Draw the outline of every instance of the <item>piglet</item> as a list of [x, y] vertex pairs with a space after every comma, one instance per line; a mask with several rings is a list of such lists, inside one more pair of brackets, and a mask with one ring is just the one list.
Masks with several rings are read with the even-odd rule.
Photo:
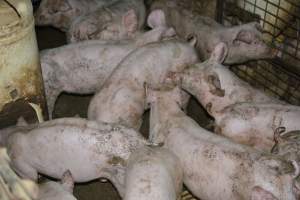
[[41, 123], [35, 128], [29, 131], [20, 131], [13, 134], [8, 138], [7, 144], [8, 154], [11, 159], [11, 166], [21, 177], [37, 180], [39, 173], [58, 179], [62, 177], [63, 173], [68, 170], [71, 172], [75, 182], [85, 182], [102, 177], [110, 180], [116, 187], [122, 196], [124, 193], [124, 178], [126, 162], [132, 152], [137, 149], [147, 144], [140, 134], [133, 130], [120, 125], [114, 124], [101, 123], [78, 118], [62, 118], [62, 119]]
[[61, 183], [53, 182], [55, 181], [50, 181], [43, 183], [39, 185], [39, 193], [38, 200], [76, 200], [72, 193], [73, 193], [74, 183], [72, 175], [70, 171], [66, 171], [63, 175], [61, 179]]
[[237, 142], [249, 145], [262, 150], [270, 151], [274, 144], [274, 133], [278, 127], [284, 127], [286, 132], [300, 130], [300, 126], [299, 122], [300, 116], [300, 107], [291, 105], [286, 105], [267, 103], [263, 104], [255, 103], [239, 103], [230, 106], [225, 109], [221, 112], [214, 116], [215, 120], [215, 132], [219, 134], [223, 135]]
[[293, 162], [287, 162], [281, 157], [259, 151], [247, 146], [235, 143], [224, 137], [217, 135], [202, 128], [182, 111], [180, 105], [180, 92], [178, 87], [171, 91], [154, 91], [148, 90], [148, 101], [151, 105], [150, 118], [150, 141], [155, 144], [161, 144], [175, 154], [180, 160], [183, 167], [184, 175], [184, 183], [193, 194], [200, 199], [211, 200], [221, 199], [226, 200], [295, 200], [299, 197], [295, 196], [299, 190], [296, 186], [295, 179], [299, 174], [299, 167], [297, 163]]
[[130, 40], [116, 41], [96, 40], [79, 42], [48, 50], [44, 50], [40, 54], [41, 65], [44, 83], [45, 93], [47, 101], [48, 111], [51, 120], [55, 102], [60, 93], [64, 91], [69, 93], [84, 94], [89, 94], [94, 93], [97, 89], [103, 85], [105, 81], [120, 62], [126, 56], [135, 49], [146, 44], [169, 38], [175, 35], [174, 29], [164, 26], [159, 26], [156, 21], [163, 17], [163, 11], [157, 10], [150, 13], [147, 19], [149, 26], [153, 28], [152, 30], [142, 33], [135, 38]]
[[179, 72], [185, 69], [187, 65], [195, 63], [198, 61], [198, 57], [193, 45], [195, 41], [191, 41], [191, 44], [177, 39], [176, 39], [148, 44], [134, 51], [125, 58], [117, 67], [101, 88], [95, 95], [91, 101], [88, 110], [88, 118], [92, 120], [119, 123], [132, 128], [136, 129], [140, 128], [142, 115], [146, 107], [145, 100], [145, 84], [148, 84], [152, 87], [158, 88], [164, 86], [164, 80], [169, 71]]
[[180, 195], [182, 188], [182, 184], [183, 174], [180, 162], [176, 156], [168, 150], [163, 148], [155, 147], [144, 147], [139, 149], [138, 149], [130, 155], [128, 162], [126, 174], [126, 179], [125, 186], [126, 184], [125, 196], [125, 200], [170, 200], [176, 200]]
[[35, 24], [38, 26], [52, 26], [57, 28], [63, 31], [67, 31], [69, 28], [73, 20], [74, 20], [79, 16], [83, 15], [92, 11], [99, 7], [107, 6], [116, 2], [120, 0], [84, 0], [86, 1], [78, 0], [42, 0], [37, 11], [34, 13], [35, 17]]
[[250, 60], [273, 58], [277, 52], [266, 45], [262, 38], [262, 29], [259, 23], [254, 22], [232, 27], [225, 27], [210, 18], [202, 16], [197, 12], [193, 12], [180, 3], [181, 0], [154, 0], [151, 6], [151, 10], [162, 9], [166, 14], [166, 20], [169, 25], [173, 26], [180, 37], [187, 38], [191, 36], [196, 36], [198, 41], [196, 46], [202, 60], [205, 60], [209, 58], [216, 45], [221, 42], [228, 44], [229, 51], [228, 55], [225, 59], [225, 64], [232, 64], [243, 63]]
[[181, 72], [177, 73], [172, 72], [168, 74], [168, 78], [165, 82], [176, 82], [185, 90], [194, 95], [197, 99], [208, 112], [208, 113], [214, 117], [226, 107], [233, 104], [241, 102], [250, 102], [257, 103], [268, 102], [281, 103], [280, 101], [267, 95], [261, 91], [252, 87], [247, 83], [236, 76], [233, 72], [229, 70], [227, 66], [222, 65], [228, 53], [228, 49], [225, 43], [219, 43], [215, 48], [209, 59], [202, 63], [198, 63], [189, 67]]
[[84, 40], [98, 39], [113, 40], [119, 40], [133, 38], [138, 31], [142, 29], [145, 19], [145, 6], [143, 0], [122, 0], [108, 6], [101, 7], [85, 15], [80, 16], [73, 21], [70, 28], [67, 32], [67, 38], [68, 42], [76, 42]]

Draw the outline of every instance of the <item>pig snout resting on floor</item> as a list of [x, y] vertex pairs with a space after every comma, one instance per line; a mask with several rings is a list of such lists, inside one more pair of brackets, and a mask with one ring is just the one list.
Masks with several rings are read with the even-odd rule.
[[73, 20], [79, 16], [90, 12], [96, 8], [109, 5], [118, 1], [119, 0], [84, 0], [86, 1], [78, 0], [42, 0], [42, 1], [38, 9], [35, 13], [35, 24], [39, 26], [48, 26], [50, 25], [59, 29], [66, 32], [69, 28]]
[[137, 150], [130, 155], [128, 162], [126, 174], [126, 179], [125, 186], [126, 184], [125, 196], [124, 200], [174, 200], [179, 199], [182, 188], [182, 184], [183, 174], [180, 162], [176, 156], [168, 150], [163, 148], [155, 147], [144, 147]]
[[178, 35], [184, 38], [186, 38], [192, 35], [197, 37], [197, 49], [200, 55], [200, 59], [205, 60], [209, 58], [216, 45], [221, 42], [228, 44], [229, 51], [228, 55], [225, 59], [225, 63], [228, 64], [242, 63], [251, 60], [271, 58], [275, 57], [276, 52], [265, 44], [262, 38], [262, 29], [258, 23], [250, 23], [238, 26], [231, 27], [229, 28], [219, 24], [210, 18], [202, 16], [196, 12], [192, 12], [181, 5], [183, 4], [177, 3], [181, 0], [156, 0], [152, 2], [151, 10], [158, 9], [162, 9], [166, 14], [166, 20], [169, 25], [175, 28]]
[[110, 75], [115, 68], [121, 61], [125, 57], [132, 51], [137, 48], [148, 43], [154, 42], [171, 37], [175, 35], [174, 29], [164, 26], [158, 26], [155, 22], [163, 15], [162, 11], [152, 11], [148, 18], [148, 25], [153, 28], [153, 29], [142, 34], [131, 40], [121, 41], [116, 42], [110, 41], [85, 41], [56, 48], [42, 51], [40, 55], [41, 65], [44, 83], [45, 93], [47, 101], [48, 111], [51, 119], [56, 100], [60, 93], [64, 91], [69, 93], [86, 94], [94, 93], [97, 89], [103, 85], [105, 81]]
[[[116, 187], [122, 196], [124, 189], [124, 177], [126, 161], [134, 150], [148, 144], [138, 132], [120, 125], [95, 122], [77, 118], [66, 118], [42, 123], [38, 127], [27, 132], [17, 132], [11, 135], [8, 139], [7, 149], [11, 160], [11, 165], [20, 176], [34, 180], [37, 180], [39, 173], [55, 178], [61, 178], [63, 173], [68, 170], [71, 172], [75, 182], [85, 182], [102, 177], [110, 180]], [[66, 120], [65, 124], [62, 122]]]
[[239, 103], [230, 106], [225, 109], [221, 112], [214, 116], [216, 126], [215, 131], [219, 134], [226, 136], [237, 142], [245, 144], [250, 145], [259, 149], [270, 151], [274, 143], [274, 133], [276, 129], [280, 127], [284, 127], [286, 132], [300, 130], [300, 125], [299, 121], [300, 117], [300, 107], [291, 105], [271, 104], [247, 103]]
[[72, 175], [70, 171], [66, 171], [63, 175], [61, 179], [61, 183], [59, 183], [52, 181], [47, 182], [39, 185], [39, 193], [38, 200], [76, 200], [72, 193], [73, 193], [74, 183]]
[[287, 162], [281, 157], [259, 151], [247, 146], [235, 143], [224, 137], [212, 133], [200, 127], [195, 121], [190, 118], [183, 112], [178, 104], [178, 98], [169, 98], [170, 92], [180, 94], [176, 87], [174, 90], [165, 92], [148, 90], [148, 101], [151, 105], [150, 118], [150, 142], [157, 144], [161, 144], [175, 154], [179, 159], [183, 167], [184, 175], [184, 183], [194, 195], [201, 199], [210, 200], [214, 200], [218, 199], [227, 200], [296, 200], [296, 194], [300, 191], [297, 187], [295, 178], [299, 175], [299, 166], [294, 162]]
[[67, 32], [67, 40], [70, 42], [77, 42], [83, 40], [97, 39], [116, 40], [120, 40], [124, 39], [133, 38], [138, 31], [142, 29], [145, 19], [145, 6], [143, 0], [122, 0], [108, 6], [101, 7], [85, 15], [83, 15], [75, 19], [72, 23], [69, 30]]
[[227, 106], [240, 102], [253, 102], [257, 103], [264, 102], [273, 102], [280, 103], [280, 101], [274, 98], [268, 96], [262, 92], [254, 88], [244, 81], [239, 78], [225, 66], [222, 63], [227, 55], [228, 51], [226, 44], [220, 42], [215, 48], [209, 59], [204, 62], [193, 65], [179, 73], [169, 73], [166, 82], [176, 82], [185, 90], [194, 95], [201, 104], [205, 107], [209, 114], [214, 117]]
[[189, 65], [198, 62], [198, 57], [194, 48], [193, 45], [182, 41], [173, 39], [171, 40], [148, 44], [134, 51], [125, 58], [118, 66], [99, 91], [92, 99], [88, 111], [88, 118], [94, 120], [108, 122], [120, 123], [124, 125], [138, 129], [141, 123], [141, 117], [146, 107], [145, 102], [145, 83], [149, 84], [152, 87], [158, 88], [162, 86], [168, 72], [172, 71], [177, 72], [181, 71]]

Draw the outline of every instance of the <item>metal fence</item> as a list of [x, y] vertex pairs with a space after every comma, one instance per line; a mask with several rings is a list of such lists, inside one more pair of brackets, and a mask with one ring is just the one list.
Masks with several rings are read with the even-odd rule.
[[272, 47], [277, 49], [278, 51], [276, 58], [270, 61], [261, 61], [251, 62], [241, 66], [232, 66], [231, 69], [241, 78], [253, 85], [261, 88], [271, 95], [295, 105], [300, 105], [300, 35], [300, 0], [218, 0], [217, 13], [217, 21], [227, 26], [238, 25], [252, 21], [256, 21], [260, 23], [264, 30], [264, 40]]

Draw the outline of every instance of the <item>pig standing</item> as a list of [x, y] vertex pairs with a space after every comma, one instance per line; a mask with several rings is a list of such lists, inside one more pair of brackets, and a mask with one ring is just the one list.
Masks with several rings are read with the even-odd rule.
[[242, 63], [251, 60], [272, 58], [275, 56], [276, 52], [267, 46], [262, 39], [262, 29], [258, 23], [250, 23], [239, 26], [235, 26], [230, 28], [225, 27], [210, 18], [202, 16], [196, 12], [192, 12], [184, 7], [180, 2], [182, 0], [156, 0], [152, 2], [151, 10], [158, 9], [162, 9], [166, 15], [166, 20], [169, 25], [175, 28], [176, 32], [180, 37], [187, 38], [191, 36], [196, 36], [198, 41], [196, 46], [200, 56], [201, 60], [205, 60], [209, 58], [216, 45], [221, 42], [228, 44], [229, 52], [225, 60], [225, 64], [231, 64]]
[[107, 6], [116, 2], [120, 0], [84, 0], [86, 1], [78, 0], [42, 0], [38, 9], [35, 13], [35, 24], [39, 26], [48, 26], [50, 25], [59, 29], [64, 32], [68, 30], [73, 20], [75, 20], [79, 16], [83, 15], [92, 11], [100, 7]]
[[176, 82], [185, 90], [194, 95], [201, 104], [205, 107], [209, 114], [214, 117], [226, 107], [239, 102], [253, 102], [257, 103], [266, 102], [282, 103], [278, 100], [268, 96], [262, 92], [254, 88], [244, 81], [240, 79], [232, 72], [227, 67], [222, 65], [222, 63], [225, 59], [228, 53], [228, 49], [225, 43], [219, 43], [215, 48], [210, 57], [207, 61], [193, 65], [179, 73], [169, 73], [168, 78], [165, 82]]
[[84, 94], [90, 94], [95, 92], [97, 88], [101, 87], [105, 81], [110, 75], [115, 68], [121, 61], [125, 57], [132, 51], [138, 47], [149, 43], [158, 41], [175, 35], [175, 29], [156, 25], [155, 22], [163, 15], [162, 11], [158, 11], [151, 12], [148, 18], [148, 25], [153, 28], [153, 29], [138, 36], [135, 39], [123, 41], [88, 41], [71, 44], [53, 49], [42, 51], [40, 55], [41, 65], [44, 83], [45, 93], [47, 101], [49, 115], [51, 120], [56, 99], [62, 91], [71, 93]]
[[210, 200], [220, 199], [225, 200], [296, 200], [296, 193], [299, 192], [294, 183], [299, 171], [299, 166], [294, 162], [292, 163], [285, 161], [280, 157], [265, 153], [243, 145], [235, 143], [230, 140], [212, 133], [202, 128], [182, 111], [179, 103], [179, 92], [177, 88], [170, 92], [148, 91], [148, 100], [151, 104], [150, 119], [150, 139], [152, 143], [161, 144], [173, 152], [180, 160], [182, 164], [184, 173], [184, 183], [194, 195], [201, 199]]
[[129, 54], [118, 66], [107, 80], [99, 91], [92, 99], [88, 109], [88, 118], [93, 120], [118, 123], [137, 129], [141, 126], [141, 117], [146, 107], [145, 100], [145, 90], [144, 85], [146, 83], [153, 87], [158, 88], [162, 86], [168, 72], [172, 71], [177, 72], [182, 71], [188, 64], [192, 64], [198, 61], [197, 53], [193, 47], [193, 45], [179, 40], [174, 39], [145, 45]]
[[108, 6], [98, 8], [94, 11], [76, 18], [72, 23], [67, 33], [67, 40], [70, 42], [77, 42], [83, 40], [99, 39], [112, 40], [116, 40], [129, 39], [134, 37], [138, 30], [140, 30], [143, 28], [145, 17], [145, 6], [143, 0], [122, 0]]
[[63, 175], [61, 179], [61, 183], [59, 183], [52, 181], [47, 182], [39, 185], [39, 193], [38, 200], [76, 200], [72, 193], [73, 193], [74, 183], [72, 175], [70, 172], [71, 171], [66, 171]]
[[42, 123], [38, 127], [26, 132], [17, 132], [8, 137], [7, 146], [8, 154], [11, 159], [11, 165], [20, 176], [34, 180], [37, 180], [39, 173], [55, 178], [61, 178], [65, 171], [70, 170], [75, 182], [85, 182], [102, 177], [111, 180], [118, 190], [121, 196], [124, 194], [124, 180], [126, 162], [132, 152], [137, 149], [147, 144], [140, 134], [133, 130], [124, 127], [120, 125], [95, 122], [77, 118], [66, 118]]
[[183, 174], [181, 166], [179, 161], [177, 157], [167, 149], [156, 147], [144, 147], [137, 150], [130, 155], [128, 162], [126, 174], [126, 179], [125, 186], [126, 184], [125, 196], [124, 200], [176, 200], [180, 195], [182, 188], [182, 184]]
[[270, 151], [274, 143], [274, 133], [276, 129], [280, 127], [284, 127], [287, 132], [298, 130], [300, 130], [300, 126], [299, 122], [300, 116], [300, 107], [296, 106], [289, 105], [273, 104], [243, 103], [240, 103], [229, 106], [221, 112], [214, 116], [215, 120], [215, 132], [222, 135], [228, 137], [237, 142], [249, 145], [262, 150]]

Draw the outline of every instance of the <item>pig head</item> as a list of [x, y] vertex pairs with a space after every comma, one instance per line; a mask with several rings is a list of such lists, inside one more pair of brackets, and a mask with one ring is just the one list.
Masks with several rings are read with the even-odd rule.
[[229, 53], [225, 60], [225, 64], [230, 64], [243, 63], [250, 60], [273, 58], [276, 53], [269, 47], [265, 44], [262, 38], [262, 29], [259, 24], [255, 22], [229, 28], [223, 26], [212, 19], [207, 17], [201, 16], [201, 13], [193, 12], [184, 8], [177, 0], [155, 0], [151, 6], [151, 10], [158, 9], [162, 9], [166, 14], [166, 20], [169, 25], [174, 27], [177, 33], [180, 37], [187, 38], [191, 36], [196, 36], [198, 40], [196, 46], [202, 60], [208, 59], [215, 47], [219, 42], [223, 42], [227, 44], [229, 49]]

